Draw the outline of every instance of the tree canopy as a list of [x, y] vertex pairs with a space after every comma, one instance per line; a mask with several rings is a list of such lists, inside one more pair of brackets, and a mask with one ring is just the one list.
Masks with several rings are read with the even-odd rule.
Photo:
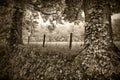
[[[55, 19], [61, 19], [65, 18], [63, 19], [68, 20], [71, 22], [76, 22], [74, 21], [82, 19], [81, 15], [79, 14], [81, 14], [81, 10], [85, 10], [84, 9], [86, 3], [92, 1], [90, 0], [0, 0], [0, 6], [8, 6], [10, 4], [18, 3], [16, 4], [19, 5], [17, 4], [21, 5], [23, 8], [23, 5], [27, 7], [28, 8], [27, 6], [32, 5], [32, 6], [35, 10], [40, 11], [43, 15], [50, 16], [48, 15], [53, 15]], [[106, 4], [110, 4], [111, 9], [112, 13], [116, 13], [120, 12], [120, 0], [101, 0], [98, 2], [102, 2]]]
[[[80, 15], [81, 10], [83, 10], [85, 6], [85, 5], [88, 1], [88, 3], [92, 0], [35, 0], [30, 4], [33, 4], [33, 7], [36, 8], [34, 9], [39, 11], [46, 15], [49, 15], [58, 14], [58, 12], [59, 12], [61, 16], [70, 21], [80, 20], [79, 19], [81, 18]], [[120, 3], [120, 0], [102, 0], [98, 1], [106, 4], [109, 4], [111, 8], [112, 13], [116, 13], [120, 12], [120, 5], [119, 7]]]

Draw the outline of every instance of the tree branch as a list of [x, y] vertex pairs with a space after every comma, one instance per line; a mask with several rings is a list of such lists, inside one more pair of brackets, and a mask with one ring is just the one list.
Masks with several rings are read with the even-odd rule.
[[28, 3], [32, 5], [33, 5], [34, 9], [40, 12], [45, 15], [50, 15], [57, 14], [57, 10], [56, 12], [47, 12], [43, 11], [43, 7], [38, 7], [38, 4], [30, 2]]

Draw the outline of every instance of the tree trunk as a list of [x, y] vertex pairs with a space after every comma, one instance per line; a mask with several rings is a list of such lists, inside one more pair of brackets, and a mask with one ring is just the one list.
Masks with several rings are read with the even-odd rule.
[[14, 10], [12, 19], [12, 23], [10, 33], [10, 40], [9, 45], [10, 47], [14, 47], [18, 45], [23, 43], [22, 38], [22, 24], [23, 12], [22, 8], [18, 6], [20, 4], [15, 4], [14, 6]]
[[118, 57], [120, 57], [116, 54], [118, 53], [114, 50], [114, 46], [112, 36], [111, 18], [111, 14], [110, 5], [104, 0], [83, 0], [85, 1], [84, 3], [85, 21], [86, 22], [85, 29], [85, 38], [84, 42], [85, 47], [82, 51], [77, 57], [76, 59], [80, 60], [82, 64], [81, 64], [84, 70], [87, 75], [92, 75], [96, 76], [100, 75], [109, 76], [115, 71], [115, 66], [118, 66], [119, 62], [118, 61]]

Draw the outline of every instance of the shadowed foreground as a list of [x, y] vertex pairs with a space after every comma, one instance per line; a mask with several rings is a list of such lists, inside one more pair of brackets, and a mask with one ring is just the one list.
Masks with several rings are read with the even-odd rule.
[[14, 52], [7, 56], [10, 56], [10, 60], [7, 59], [7, 57], [3, 60], [7, 60], [5, 61], [7, 62], [3, 61], [6, 66], [6, 68], [8, 72], [4, 72], [3, 75], [0, 80], [8, 80], [8, 78], [9, 78], [13, 80], [88, 80], [86, 79], [95, 80], [110, 80], [108, 79], [115, 80], [119, 80], [119, 78], [120, 78], [118, 74], [116, 75], [113, 74], [113, 76], [107, 76], [107, 77], [103, 75], [95, 76], [96, 75], [90, 76], [86, 75], [86, 73], [84, 73], [84, 70], [79, 63], [76, 63], [77, 60], [75, 58], [77, 54], [75, 53], [79, 53], [79, 49], [74, 49], [67, 51], [69, 50], [64, 47], [60, 47], [62, 48], [54, 46], [51, 48], [52, 47], [43, 48], [39, 46], [34, 45], [30, 46], [32, 45], [28, 46], [19, 46]]

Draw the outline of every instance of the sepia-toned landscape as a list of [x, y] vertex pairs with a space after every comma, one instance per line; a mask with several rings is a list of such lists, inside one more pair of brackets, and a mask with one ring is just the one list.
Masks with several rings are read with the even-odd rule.
[[0, 0], [0, 80], [119, 80], [120, 78], [120, 0]]

